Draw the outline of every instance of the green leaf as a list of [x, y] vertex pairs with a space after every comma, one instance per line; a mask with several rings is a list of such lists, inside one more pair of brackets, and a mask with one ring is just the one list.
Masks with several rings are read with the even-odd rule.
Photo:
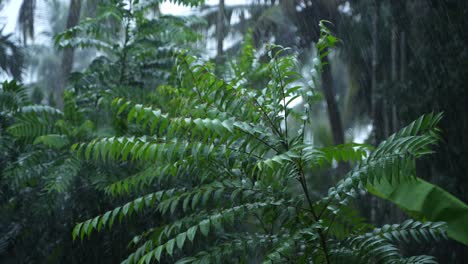
[[183, 264], [195, 262], [198, 259], [194, 257], [187, 257], [182, 259], [181, 259], [176, 262], [175, 264]]
[[396, 204], [412, 216], [422, 221], [442, 222], [446, 222], [448, 227], [448, 236], [453, 239], [458, 241], [468, 246], [468, 229], [466, 228], [468, 221], [468, 205], [467, 205], [452, 195], [441, 188], [425, 181], [417, 177], [414, 181], [408, 181], [390, 184], [387, 180], [383, 180], [379, 183], [375, 182], [373, 185], [367, 184], [368, 191], [377, 196], [390, 201]]
[[79, 236], [81, 227], [82, 227], [83, 223], [80, 223], [76, 225], [75, 226], [72, 233], [73, 240], [75, 240], [77, 236], [78, 237]]
[[172, 256], [174, 247], [176, 242], [175, 239], [173, 239], [169, 240], [166, 244], [166, 250], [168, 254]]
[[80, 239], [83, 240], [84, 236], [87, 235], [89, 236], [88, 229], [90, 225], [91, 220], [87, 220], [87, 221], [83, 223], [83, 227], [81, 228], [80, 235]]
[[154, 252], [154, 255], [157, 260], [160, 261], [160, 259], [162, 254], [163, 248], [164, 250], [164, 245], [160, 245], [162, 246], [158, 246]]
[[200, 199], [201, 194], [202, 193], [198, 192], [193, 196], [191, 205], [192, 209], [192, 210], [196, 210], [195, 209]]
[[190, 228], [189, 228], [187, 232], [187, 236], [190, 241], [193, 242], [195, 236], [198, 228], [198, 226], [194, 226]]
[[182, 249], [184, 245], [187, 235], [187, 233], [185, 232], [180, 234], [176, 237], [177, 247], [180, 249]]
[[208, 236], [210, 228], [210, 223], [209, 219], [206, 219], [201, 222], [200, 223], [199, 225], [201, 233], [205, 236]]

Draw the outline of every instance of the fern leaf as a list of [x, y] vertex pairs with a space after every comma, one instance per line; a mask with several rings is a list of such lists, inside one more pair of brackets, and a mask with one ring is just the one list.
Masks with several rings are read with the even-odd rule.
[[403, 264], [436, 264], [438, 263], [435, 258], [431, 256], [422, 255], [420, 256], [414, 256], [402, 259], [398, 262], [396, 263]]
[[34, 141], [33, 144], [42, 144], [48, 147], [55, 149], [61, 149], [66, 146], [70, 144], [68, 137], [64, 135], [56, 134], [48, 134], [50, 135], [45, 135], [37, 137]]
[[420, 243], [423, 241], [427, 242], [438, 241], [441, 239], [447, 239], [446, 230], [446, 224], [442, 222], [438, 222], [434, 223], [430, 222], [426, 222], [424, 223], [412, 220], [407, 220], [401, 224], [386, 225], [381, 228], [378, 228], [373, 231], [373, 235], [379, 235], [385, 238], [394, 243], [403, 242], [409, 243], [412, 240]]
[[94, 218], [78, 224], [74, 227], [73, 234], [73, 239], [76, 239], [79, 235], [82, 240], [86, 236], [90, 236], [94, 230], [100, 231], [104, 227], [108, 226], [111, 228], [117, 216], [121, 222], [122, 218], [141, 211], [145, 207], [151, 207], [155, 205], [155, 203], [159, 201], [165, 197], [173, 195], [174, 190], [165, 190], [145, 195], [114, 209]]
[[[239, 218], [240, 217], [251, 211], [257, 210], [261, 208], [271, 206], [276, 204], [279, 202], [271, 202], [265, 203], [259, 202], [257, 203], [249, 203], [223, 210], [217, 213], [210, 214], [202, 218], [194, 225], [182, 230], [181, 222], [176, 222], [164, 228], [164, 230], [160, 233], [169, 238], [166, 242], [158, 245], [154, 245], [153, 249], [149, 251], [138, 260], [138, 263], [150, 262], [154, 260], [159, 262], [162, 254], [165, 250], [167, 254], [172, 255], [173, 249], [177, 236], [185, 232], [188, 235], [189, 230], [199, 230], [199, 232], [203, 237], [207, 237], [210, 232], [222, 231], [224, 225], [231, 224], [232, 226], [235, 217]], [[193, 221], [193, 218], [187, 216], [187, 220]], [[191, 235], [195, 238], [196, 233]], [[182, 220], [183, 223], [185, 220]]]

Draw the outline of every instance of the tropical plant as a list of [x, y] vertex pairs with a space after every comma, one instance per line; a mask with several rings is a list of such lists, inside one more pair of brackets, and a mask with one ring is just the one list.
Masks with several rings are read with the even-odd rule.
[[[35, 105], [30, 102], [27, 89], [13, 81], [3, 83], [0, 93], [0, 115], [1, 121], [0, 136], [0, 211], [3, 217], [0, 221], [0, 261], [6, 263], [23, 263], [47, 261], [52, 262], [62, 262], [71, 257], [81, 261], [87, 262], [98, 254], [105, 255], [103, 248], [109, 250], [113, 245], [107, 242], [99, 250], [97, 246], [87, 247], [73, 247], [69, 234], [73, 228], [72, 223], [78, 219], [98, 212], [97, 208], [111, 202], [102, 198], [100, 204], [94, 202], [102, 193], [99, 183], [104, 182], [108, 174], [118, 175], [119, 171], [113, 171], [112, 164], [103, 164], [96, 166], [77, 158], [69, 149], [72, 143], [90, 139], [96, 135], [95, 125], [87, 118], [86, 113], [92, 111], [82, 106], [78, 107], [76, 94], [71, 91], [66, 92], [64, 112], [46, 105]], [[112, 258], [108, 258], [112, 264]]]
[[[152, 85], [167, 77], [163, 75], [170, 67], [170, 50], [175, 49], [174, 45], [189, 42], [196, 37], [184, 25], [186, 20], [173, 17], [155, 18], [147, 15], [157, 3], [140, 2], [128, 9], [122, 0], [111, 3], [101, 3], [95, 18], [85, 19], [78, 27], [73, 27], [57, 38], [62, 47], [83, 47], [83, 37], [100, 36], [110, 44], [121, 43], [117, 49], [100, 50], [103, 55], [98, 58], [81, 74], [74, 74], [74, 88], [65, 92], [63, 110], [44, 105], [34, 105], [29, 99], [27, 88], [15, 83], [5, 83], [0, 91], [1, 113], [0, 155], [0, 182], [1, 190], [0, 210], [4, 216], [0, 222], [0, 262], [37, 262], [44, 261], [61, 263], [70, 257], [79, 262], [100, 261], [105, 257], [108, 264], [122, 258], [126, 251], [121, 249], [121, 244], [113, 242], [115, 235], [124, 240], [130, 239], [128, 232], [102, 236], [98, 242], [91, 244], [72, 246], [71, 231], [73, 222], [99, 213], [97, 208], [113, 208], [112, 197], [100, 199], [103, 191], [102, 186], [134, 172], [134, 165], [108, 163], [94, 164], [80, 159], [70, 151], [71, 144], [88, 140], [96, 136], [112, 135], [121, 129], [119, 120], [108, 119], [105, 96], [109, 94], [132, 95], [136, 98], [146, 99], [153, 89]], [[121, 22], [124, 29], [123, 39], [119, 34], [108, 34], [110, 28]], [[126, 91], [127, 86], [144, 83], [141, 93]], [[120, 72], [120, 79], [110, 78], [114, 72]], [[95, 30], [81, 32], [83, 28]], [[142, 232], [135, 224], [136, 232]], [[74, 29], [71, 35], [65, 35]], [[96, 49], [101, 47], [89, 45]]]
[[[95, 48], [101, 53], [84, 72], [75, 74], [73, 78], [76, 89], [105, 89], [124, 92], [122, 88], [130, 86], [151, 89], [166, 80], [173, 63], [172, 55], [175, 50], [186, 47], [199, 37], [190, 29], [190, 25], [199, 21], [192, 17], [185, 18], [159, 14], [158, 9], [159, 1], [128, 1], [115, 0], [108, 2], [103, 2], [98, 5], [96, 17], [84, 19], [81, 23], [76, 26], [66, 30], [55, 37], [55, 43], [60, 48]], [[198, 1], [182, 1], [178, 3], [188, 5], [196, 5]]]
[[[410, 182], [415, 179], [415, 159], [430, 153], [430, 148], [438, 139], [437, 123], [441, 118], [441, 114], [430, 114], [423, 116], [390, 137], [374, 149], [366, 145], [351, 143], [328, 147], [317, 147], [303, 139], [310, 124], [310, 104], [316, 101], [316, 90], [296, 85], [300, 76], [295, 71], [295, 54], [287, 55], [281, 47], [272, 46], [269, 52], [271, 59], [266, 68], [270, 79], [264, 89], [253, 89], [243, 86], [236, 78], [232, 83], [214, 76], [214, 65], [200, 62], [197, 58], [185, 54], [179, 55], [177, 63], [177, 89], [173, 93], [173, 98], [161, 105], [145, 105], [123, 98], [114, 99], [113, 104], [117, 117], [126, 120], [127, 126], [132, 128], [125, 136], [96, 138], [90, 142], [75, 144], [73, 148], [79, 156], [98, 163], [125, 162], [139, 166], [141, 171], [110, 184], [106, 189], [111, 196], [128, 197], [129, 202], [76, 225], [72, 234], [74, 238], [82, 239], [106, 228], [114, 228], [118, 221], [135, 222], [137, 214], [153, 215], [157, 222], [150, 223], [146, 231], [134, 237], [129, 244], [133, 251], [123, 263], [148, 263], [152, 262], [175, 263], [280, 263], [284, 262], [299, 263], [435, 263], [434, 257], [426, 256], [404, 257], [396, 246], [401, 244], [437, 240], [446, 236], [445, 223], [408, 220], [400, 224], [375, 227], [362, 218], [352, 204], [353, 198], [366, 192], [368, 184], [376, 184], [384, 180], [391, 184]], [[335, 166], [340, 160], [353, 163], [353, 168], [323, 196], [310, 183], [316, 169]], [[300, 112], [290, 107], [292, 101], [301, 95], [308, 104]], [[321, 40], [325, 52], [335, 38], [326, 31]], [[302, 123], [299, 129], [293, 129], [289, 121], [295, 119]], [[320, 62], [318, 68], [325, 67]]]
[[16, 43], [12, 39], [12, 34], [3, 34], [3, 27], [0, 31], [0, 69], [17, 80], [22, 80], [22, 74], [24, 66], [24, 56], [22, 48]]

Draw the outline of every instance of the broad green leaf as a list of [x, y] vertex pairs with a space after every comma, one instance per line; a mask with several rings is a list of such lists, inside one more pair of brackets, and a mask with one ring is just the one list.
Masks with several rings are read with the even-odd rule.
[[449, 237], [462, 243], [468, 246], [468, 230], [467, 226], [468, 220], [468, 205], [467, 205], [443, 189], [419, 178], [414, 180], [390, 184], [387, 180], [383, 180], [378, 183], [376, 182], [372, 185], [368, 184], [367, 189], [373, 194], [384, 199], [391, 201], [417, 219], [435, 222], [441, 221], [447, 223]]
[[188, 233], [184, 232], [180, 234], [176, 237], [177, 248], [182, 249], [184, 245], [187, 235], [187, 234]]
[[201, 233], [205, 236], [208, 236], [210, 227], [210, 222], [207, 218], [206, 220], [203, 220], [199, 225]]
[[187, 236], [190, 241], [193, 242], [195, 236], [198, 228], [198, 226], [194, 226], [190, 228], [189, 228], [187, 232]]
[[84, 223], [80, 223], [76, 225], [73, 230], [72, 235], [74, 241], [79, 234], [80, 234], [80, 230], [83, 224]]
[[166, 244], [166, 250], [168, 254], [172, 256], [175, 243], [176, 242], [175, 239], [173, 239], [169, 240]]
[[158, 249], [157, 247], [154, 253], [155, 258], [159, 261], [161, 257], [162, 252], [164, 248], [164, 245], [160, 245], [162, 246], [158, 246]]

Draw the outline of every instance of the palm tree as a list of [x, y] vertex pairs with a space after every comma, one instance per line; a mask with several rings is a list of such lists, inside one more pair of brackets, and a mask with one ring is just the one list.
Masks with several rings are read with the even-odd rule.
[[[36, 0], [23, 0], [19, 12], [19, 17], [18, 21], [23, 37], [23, 42], [27, 44], [28, 39], [34, 39], [35, 25], [35, 12], [37, 7]], [[63, 52], [61, 66], [62, 70], [58, 87], [54, 92], [55, 100], [59, 108], [63, 108], [63, 92], [66, 85], [66, 81], [73, 67], [74, 48], [65, 48]], [[81, 11], [82, 0], [70, 0], [67, 22], [66, 23], [66, 29], [69, 29], [78, 25], [80, 17]]]
[[3, 35], [3, 29], [0, 29], [0, 68], [6, 73], [11, 76], [15, 79], [20, 80], [22, 79], [22, 75], [24, 64], [24, 55], [22, 49], [11, 39], [13, 34], [9, 34]]
[[[62, 66], [61, 81], [60, 85], [58, 86], [58, 90], [54, 91], [55, 93], [55, 97], [57, 105], [60, 109], [63, 108], [63, 95], [66, 84], [68, 77], [71, 72], [73, 66], [74, 58], [74, 47], [68, 47], [64, 49], [63, 54], [61, 66]], [[70, 4], [66, 26], [66, 30], [72, 28], [78, 25], [81, 11], [81, 0], [70, 0]]]
[[[318, 26], [320, 20], [327, 20], [334, 23], [339, 19], [338, 8], [341, 1], [319, 0], [304, 2], [293, 0], [283, 0], [278, 6], [274, 1], [262, 3], [253, 3], [250, 5], [243, 5], [225, 6], [224, 1], [220, 0], [219, 4], [217, 9], [206, 9], [205, 16], [209, 24], [216, 24], [217, 58], [217, 62], [221, 54], [230, 52], [230, 50], [223, 51], [223, 40], [229, 31], [234, 32], [246, 33], [246, 25], [252, 27], [254, 32], [254, 40], [258, 43], [269, 41], [270, 37], [274, 35], [276, 44], [287, 46], [294, 46], [301, 50], [304, 50], [310, 47], [310, 43], [317, 43], [320, 35], [320, 30]], [[338, 103], [335, 98], [336, 94], [333, 88], [333, 80], [330, 67], [324, 67], [321, 75], [323, 92], [327, 103], [327, 110], [334, 144], [343, 144], [345, 141], [342, 119]], [[252, 14], [249, 19], [240, 19], [238, 23], [233, 25], [229, 23], [232, 14], [236, 11], [243, 13], [247, 10]], [[232, 46], [232, 49], [237, 49], [241, 44]], [[328, 63], [328, 58], [326, 55], [323, 59]], [[295, 36], [299, 36], [299, 41], [295, 40]]]

